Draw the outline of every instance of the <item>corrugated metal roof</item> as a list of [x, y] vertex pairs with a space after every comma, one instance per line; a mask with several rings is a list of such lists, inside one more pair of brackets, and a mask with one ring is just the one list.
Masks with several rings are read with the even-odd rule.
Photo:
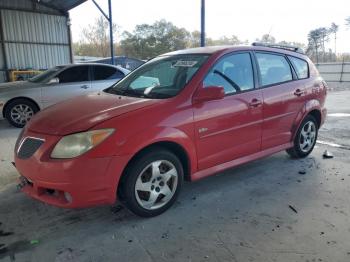
[[60, 14], [60, 12], [59, 11], [40, 4], [33, 5], [33, 2], [30, 0], [0, 0], [0, 9], [3, 8], [19, 9], [26, 10], [36, 11], [43, 12], [54, 12], [58, 14]]
[[40, 0], [39, 4], [43, 4], [54, 9], [64, 11], [64, 12], [68, 11], [73, 8], [81, 4], [87, 0]]
[[10, 10], [1, 10], [3, 20], [4, 40], [7, 41], [28, 42], [32, 42], [54, 44], [69, 44], [69, 41], [67, 29], [67, 18], [64, 16], [42, 14], [25, 12]]
[[[4, 68], [4, 59], [2, 50], [0, 50], [0, 70], [3, 70]], [[1, 44], [0, 47], [1, 49]]]
[[6, 81], [6, 72], [4, 71], [0, 71], [0, 83], [2, 83]]
[[[35, 12], [36, 11], [50, 12], [54, 11], [63, 12], [65, 13], [71, 9], [81, 4], [88, 0], [0, 0], [0, 7], [7, 8], [12, 8], [16, 9], [17, 8], [31, 10]], [[33, 4], [36, 3], [35, 5]]]

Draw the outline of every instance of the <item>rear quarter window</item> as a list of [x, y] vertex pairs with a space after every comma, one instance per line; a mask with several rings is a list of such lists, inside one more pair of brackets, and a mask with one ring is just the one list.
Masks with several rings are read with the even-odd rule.
[[94, 68], [93, 72], [94, 80], [106, 80], [115, 79], [119, 79], [124, 77], [124, 73], [115, 68], [107, 66], [95, 66], [92, 68]]
[[298, 79], [304, 79], [309, 77], [309, 69], [308, 64], [305, 60], [294, 57], [288, 56], [288, 57], [292, 64], [296, 72]]

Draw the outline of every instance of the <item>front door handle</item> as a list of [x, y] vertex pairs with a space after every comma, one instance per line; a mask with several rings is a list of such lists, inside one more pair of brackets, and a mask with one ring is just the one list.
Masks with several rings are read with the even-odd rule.
[[252, 100], [249, 104], [250, 107], [257, 107], [261, 105], [262, 103], [262, 101], [258, 99], [255, 98], [253, 99]]
[[84, 89], [88, 89], [90, 87], [87, 85], [82, 85], [80, 88]]
[[296, 89], [294, 93], [294, 95], [299, 96], [303, 95], [304, 93], [304, 91], [300, 89]]

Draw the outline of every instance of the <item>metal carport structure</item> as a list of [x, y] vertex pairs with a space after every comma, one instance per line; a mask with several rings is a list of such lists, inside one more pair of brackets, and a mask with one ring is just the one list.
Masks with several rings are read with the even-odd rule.
[[73, 58], [71, 42], [69, 11], [87, 0], [0, 0], [0, 83], [9, 80], [9, 70], [18, 70], [32, 69], [37, 70], [46, 69], [55, 65], [69, 63], [73, 62]]
[[[73, 62], [72, 45], [70, 27], [69, 10], [87, 1], [88, 0], [0, 0], [0, 83], [9, 80], [9, 70], [14, 69], [46, 69], [55, 65]], [[108, 0], [108, 15], [104, 12], [96, 2], [92, 0], [93, 2], [109, 22], [110, 26], [110, 42], [111, 58], [114, 57], [113, 47], [112, 18], [111, 6], [112, 1]], [[205, 0], [201, 0], [201, 46], [205, 46]], [[114, 63], [113, 58], [110, 62]]]

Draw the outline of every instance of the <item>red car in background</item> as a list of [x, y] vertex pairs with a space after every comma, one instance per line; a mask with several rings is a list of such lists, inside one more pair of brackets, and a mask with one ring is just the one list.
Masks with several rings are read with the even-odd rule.
[[101, 92], [86, 95], [57, 104], [40, 112], [25, 126], [15, 146], [15, 165], [21, 176], [22, 190], [33, 198], [59, 207], [78, 208], [104, 204], [113, 204], [118, 199], [138, 216], [154, 216], [163, 212], [173, 204], [180, 191], [184, 179], [194, 181], [235, 166], [284, 150], [294, 158], [302, 158], [311, 153], [316, 142], [318, 131], [326, 116], [325, 102], [326, 86], [310, 59], [296, 49], [282, 46], [267, 47], [258, 45], [252, 46], [195, 48], [161, 55], [149, 61], [131, 73], [120, 82]]

